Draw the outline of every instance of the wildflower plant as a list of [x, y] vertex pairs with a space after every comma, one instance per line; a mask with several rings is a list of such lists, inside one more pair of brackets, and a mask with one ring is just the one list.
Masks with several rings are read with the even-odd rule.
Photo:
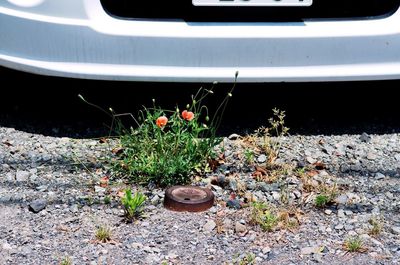
[[[191, 102], [183, 108], [177, 107], [173, 110], [166, 110], [156, 105], [154, 99], [152, 108], [145, 108], [139, 112], [138, 119], [132, 116], [137, 124], [137, 127], [122, 131], [120, 142], [122, 152], [114, 157], [112, 168], [116, 176], [127, 176], [136, 183], [142, 184], [153, 183], [163, 186], [188, 183], [195, 172], [206, 168], [209, 160], [214, 157], [214, 147], [221, 141], [216, 136], [216, 131], [221, 122], [222, 116], [236, 83], [237, 73], [234, 85], [216, 110], [213, 116], [209, 117], [209, 110], [202, 102], [213, 93], [216, 81], [210, 89], [201, 88], [191, 98]], [[114, 117], [118, 117], [113, 113]]]

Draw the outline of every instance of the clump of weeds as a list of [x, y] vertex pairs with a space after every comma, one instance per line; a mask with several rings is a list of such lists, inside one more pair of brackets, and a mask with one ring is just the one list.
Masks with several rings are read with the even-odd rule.
[[344, 243], [344, 248], [349, 252], [365, 252], [366, 250], [367, 249], [363, 246], [363, 242], [361, 238], [359, 237], [350, 237], [352, 238], [348, 238]]
[[376, 217], [371, 217], [373, 218], [369, 219], [369, 223], [371, 226], [370, 230], [368, 231], [369, 233], [369, 235], [377, 237], [378, 236], [382, 233], [383, 229], [383, 224], [381, 220]]
[[111, 228], [102, 225], [98, 227], [95, 233], [95, 237], [98, 242], [102, 243], [106, 243], [111, 241], [112, 233]]
[[141, 216], [143, 210], [144, 202], [146, 201], [146, 197], [141, 193], [137, 192], [133, 195], [132, 196], [132, 191], [129, 189], [125, 189], [125, 193], [121, 199], [122, 204], [124, 208], [125, 216], [125, 218], [127, 222], [131, 222]]
[[293, 206], [289, 206], [281, 209], [277, 209], [263, 202], [255, 202], [251, 204], [250, 215], [250, 222], [251, 224], [259, 226], [263, 231], [270, 232], [281, 229], [287, 229], [291, 230], [297, 228], [300, 223], [300, 220], [302, 213], [301, 211]]

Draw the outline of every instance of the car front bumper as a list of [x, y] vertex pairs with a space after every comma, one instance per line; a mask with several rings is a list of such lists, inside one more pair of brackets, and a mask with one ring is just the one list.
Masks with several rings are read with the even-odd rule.
[[22, 7], [3, 0], [0, 4], [0, 65], [16, 69], [40, 74], [81, 78], [116, 80], [203, 82], [213, 81], [228, 82], [233, 81], [235, 72], [239, 71], [239, 82], [283, 82], [367, 80], [400, 79], [400, 10], [386, 18], [345, 21], [316, 21], [268, 23], [217, 23], [170, 21], [123, 20], [109, 16], [103, 9], [98, 0], [62, 0], [54, 1], [46, 0], [34, 7]]

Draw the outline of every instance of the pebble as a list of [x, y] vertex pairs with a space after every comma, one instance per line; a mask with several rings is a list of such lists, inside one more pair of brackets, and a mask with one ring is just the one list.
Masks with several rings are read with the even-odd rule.
[[241, 202], [237, 199], [231, 199], [227, 201], [227, 206], [234, 209], [240, 209], [241, 207]]
[[391, 233], [395, 234], [396, 235], [400, 235], [400, 227], [398, 226], [392, 226], [390, 229]]
[[361, 142], [368, 143], [371, 141], [371, 135], [370, 137], [367, 133], [363, 133], [360, 137], [359, 140], [360, 138]]
[[14, 182], [15, 180], [15, 176], [12, 172], [8, 172], [6, 175], [6, 180], [9, 182]]
[[241, 138], [241, 136], [237, 134], [232, 134], [230, 135], [229, 135], [228, 139], [231, 140], [236, 140], [240, 138]]
[[30, 177], [31, 173], [27, 171], [19, 171], [19, 169], [16, 173], [16, 181], [19, 182], [24, 182], [28, 181], [29, 177]]
[[236, 222], [235, 225], [235, 232], [237, 233], [241, 233], [239, 234], [246, 232], [247, 230], [246, 225], [241, 224], [240, 222]]
[[367, 155], [367, 159], [369, 160], [373, 160], [377, 159], [377, 155], [375, 153], [369, 152]]
[[320, 249], [322, 248], [318, 247], [315, 247], [315, 246], [313, 247], [305, 247], [301, 248], [300, 253], [301, 251], [301, 255], [310, 255], [316, 253], [320, 253]]
[[104, 193], [106, 192], [106, 188], [99, 186], [95, 186], [94, 189], [95, 189], [95, 193], [105, 194]]
[[203, 226], [203, 230], [207, 232], [210, 232], [215, 229], [216, 225], [216, 223], [212, 220], [208, 220], [206, 224]]
[[258, 156], [257, 161], [259, 163], [265, 163], [267, 159], [267, 156], [265, 154], [261, 154], [263, 155]]
[[339, 224], [335, 226], [335, 229], [337, 230], [341, 230], [345, 227], [344, 226], [343, 224]]
[[29, 205], [29, 210], [35, 213], [37, 213], [43, 210], [47, 205], [47, 201], [44, 199], [39, 199], [32, 201]]
[[262, 250], [263, 255], [264, 254], [269, 254], [267, 253], [271, 252], [271, 249], [268, 245], [266, 248], [265, 246]]
[[379, 172], [375, 174], [375, 177], [377, 180], [381, 180], [385, 178], [385, 174], [384, 176], [383, 174]]
[[339, 218], [344, 218], [345, 216], [344, 210], [343, 209], [339, 209], [337, 214]]
[[335, 200], [336, 203], [338, 204], [342, 204], [342, 205], [347, 203], [349, 198], [348, 197], [347, 195], [343, 194], [341, 195], [339, 195]]
[[155, 194], [151, 200], [151, 204], [155, 206], [159, 204], [160, 203], [160, 199], [157, 194], [156, 196]]

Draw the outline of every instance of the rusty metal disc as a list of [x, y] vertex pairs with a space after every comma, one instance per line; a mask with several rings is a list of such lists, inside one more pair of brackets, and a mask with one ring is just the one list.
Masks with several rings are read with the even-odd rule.
[[166, 208], [175, 211], [180, 211], [197, 212], [204, 211], [208, 209], [213, 206], [214, 200], [214, 195], [210, 189], [192, 186], [174, 186], [169, 188], [165, 191], [164, 206]]

